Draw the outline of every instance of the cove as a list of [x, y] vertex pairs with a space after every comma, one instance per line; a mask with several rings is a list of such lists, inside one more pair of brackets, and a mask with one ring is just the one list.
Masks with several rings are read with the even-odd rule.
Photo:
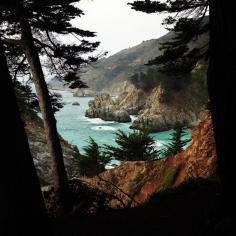
[[[85, 112], [88, 107], [88, 101], [94, 98], [90, 97], [73, 97], [72, 93], [68, 91], [56, 91], [61, 94], [63, 99], [64, 107], [59, 111], [55, 114], [57, 121], [57, 126], [59, 134], [66, 140], [70, 143], [77, 146], [80, 152], [83, 153], [83, 147], [87, 145], [87, 142], [90, 136], [100, 145], [107, 144], [111, 145], [115, 145], [115, 132], [119, 129], [127, 133], [133, 131], [129, 127], [132, 123], [120, 123], [112, 121], [104, 121], [98, 118], [92, 119], [85, 117]], [[168, 144], [172, 130], [163, 132], [153, 133], [151, 135], [156, 142], [155, 144], [157, 148], [161, 148], [164, 144]], [[191, 133], [189, 129], [185, 138], [189, 139]], [[73, 105], [71, 104], [77, 102], [81, 105]], [[133, 116], [132, 119], [136, 119]]]

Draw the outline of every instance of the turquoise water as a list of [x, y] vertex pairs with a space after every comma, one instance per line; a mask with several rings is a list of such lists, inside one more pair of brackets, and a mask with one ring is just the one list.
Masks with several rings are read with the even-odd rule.
[[[58, 92], [61, 93], [63, 98], [64, 106], [61, 110], [56, 113], [58, 131], [62, 137], [70, 143], [77, 146], [82, 154], [83, 152], [83, 147], [87, 145], [87, 142], [90, 136], [100, 145], [107, 144], [111, 145], [115, 145], [115, 137], [114, 132], [120, 129], [127, 133], [133, 131], [129, 127], [132, 123], [120, 123], [114, 122], [104, 121], [98, 118], [92, 119], [85, 117], [85, 111], [88, 107], [88, 101], [94, 98], [82, 97], [73, 97], [72, 93], [65, 91]], [[168, 131], [151, 134], [155, 139], [157, 148], [163, 146], [163, 144], [168, 143], [172, 130]], [[79, 102], [79, 106], [72, 105], [73, 102]], [[190, 138], [190, 131], [188, 131], [186, 138]], [[133, 116], [132, 119], [136, 119]]]

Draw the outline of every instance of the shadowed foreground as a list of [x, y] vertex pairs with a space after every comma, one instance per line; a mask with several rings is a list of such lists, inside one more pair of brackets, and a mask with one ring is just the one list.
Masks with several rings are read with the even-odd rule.
[[217, 180], [206, 180], [201, 179], [197, 180], [192, 180], [187, 183], [182, 184], [179, 188], [172, 190], [168, 190], [153, 196], [147, 204], [142, 207], [130, 209], [102, 211], [90, 216], [76, 214], [65, 219], [56, 220], [53, 224], [56, 235], [60, 236], [69, 235], [78, 235], [82, 236], [87, 235], [91, 236], [96, 235], [145, 235], [205, 235], [235, 235], [235, 227], [232, 220], [223, 216], [220, 207], [221, 198], [219, 184]]

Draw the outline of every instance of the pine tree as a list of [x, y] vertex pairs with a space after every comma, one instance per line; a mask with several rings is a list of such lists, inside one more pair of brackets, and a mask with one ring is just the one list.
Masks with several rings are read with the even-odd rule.
[[114, 159], [122, 161], [139, 161], [152, 160], [156, 158], [157, 152], [154, 147], [155, 142], [152, 137], [151, 137], [147, 131], [137, 131], [135, 130], [131, 133], [127, 134], [123, 131], [120, 130], [116, 132], [116, 136], [115, 140], [118, 145], [119, 146], [104, 145], [105, 150], [105, 154]]
[[171, 135], [170, 143], [165, 145], [164, 144], [165, 148], [162, 150], [160, 150], [160, 153], [162, 157], [166, 157], [173, 156], [182, 151], [185, 145], [190, 141], [189, 139], [185, 139], [184, 137], [186, 134], [186, 133], [181, 125], [176, 125], [172, 134]]
[[105, 171], [105, 166], [110, 162], [111, 158], [106, 155], [103, 154], [101, 150], [101, 147], [90, 137], [89, 139], [88, 146], [85, 147], [84, 150], [85, 153], [83, 154], [76, 160], [77, 164], [79, 170], [78, 170], [81, 175], [86, 175], [84, 176], [92, 177], [104, 171]]
[[[98, 43], [91, 43], [81, 38], [81, 45], [66, 45], [55, 41], [56, 35], [72, 34], [76, 36], [82, 36], [93, 37], [94, 33], [81, 30], [72, 26], [70, 21], [77, 16], [81, 16], [82, 11], [70, 3], [78, 2], [66, 0], [64, 1], [54, 0], [42, 1], [38, 0], [33, 1], [25, 0], [21, 1], [9, 0], [0, 3], [1, 16], [0, 19], [1, 28], [0, 37], [8, 46], [13, 44], [13, 47], [17, 47], [23, 55], [23, 59], [27, 59], [35, 86], [40, 108], [43, 118], [45, 131], [48, 147], [52, 160], [52, 172], [54, 183], [54, 188], [56, 199], [60, 207], [62, 213], [69, 211], [72, 207], [72, 203], [70, 197], [67, 175], [65, 169], [62, 151], [56, 127], [56, 121], [54, 115], [47, 86], [45, 80], [40, 59], [39, 54], [47, 56], [51, 64], [51, 68], [63, 70], [65, 75], [68, 72], [76, 70], [82, 64], [88, 61], [93, 61], [96, 59], [92, 58], [85, 60], [80, 56], [81, 52], [86, 53], [93, 51], [98, 45]], [[72, 87], [78, 84], [78, 76], [71, 83]], [[60, 68], [56, 68], [54, 60], [58, 60], [58, 64]]]
[[178, 0], [156, 1], [144, 0], [146, 1], [134, 1], [133, 3], [129, 3], [134, 10], [144, 12], [149, 14], [154, 13], [170, 13], [173, 15], [166, 18], [163, 23], [167, 28], [175, 33], [172, 39], [163, 43], [160, 49], [163, 50], [163, 54], [149, 61], [147, 65], [158, 65], [159, 71], [163, 72], [170, 75], [181, 75], [186, 74], [192, 71], [198, 61], [206, 56], [208, 49], [208, 41], [206, 44], [196, 47], [190, 49], [188, 44], [209, 31], [209, 24], [206, 16], [209, 4], [208, 0]]

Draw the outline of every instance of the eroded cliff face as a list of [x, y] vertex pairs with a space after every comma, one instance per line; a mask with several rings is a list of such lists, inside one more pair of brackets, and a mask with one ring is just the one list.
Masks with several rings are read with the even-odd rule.
[[[47, 183], [52, 180], [51, 169], [51, 159], [48, 150], [45, 135], [44, 129], [42, 121], [39, 117], [35, 116], [28, 116], [23, 118], [26, 125], [25, 127], [27, 135], [32, 156], [33, 156], [35, 166], [39, 177], [43, 184], [45, 182]], [[73, 167], [72, 164], [72, 159], [79, 156], [79, 151], [76, 146], [70, 144], [60, 137], [62, 147], [63, 151], [65, 165], [67, 169], [68, 175], [71, 177], [80, 175]]]
[[100, 118], [106, 121], [114, 121], [127, 123], [125, 122], [131, 122], [131, 119], [128, 112], [124, 109], [119, 107], [116, 101], [108, 94], [98, 94], [100, 95], [95, 96], [94, 100], [91, 100], [88, 105], [89, 105], [89, 109], [86, 110], [85, 116], [91, 118]]
[[148, 96], [146, 96], [146, 101], [144, 107], [139, 111], [139, 115], [132, 125], [132, 128], [139, 129], [148, 129], [152, 131], [164, 131], [172, 128], [178, 123], [184, 126], [191, 128], [196, 125], [197, 122], [200, 115], [200, 111], [206, 100], [206, 96], [203, 95], [204, 92], [198, 84], [193, 82], [192, 84], [191, 82], [182, 88], [166, 92], [161, 85], [158, 86], [151, 90]]
[[[99, 118], [110, 121], [111, 120], [121, 122], [131, 122], [129, 115], [135, 115], [137, 116], [130, 128], [139, 129], [147, 129], [154, 132], [165, 131], [174, 128], [177, 122], [178, 123], [185, 127], [191, 128], [195, 126], [200, 116], [202, 107], [207, 102], [207, 92], [199, 81], [191, 79], [183, 82], [182, 87], [173, 89], [164, 89], [162, 84], [159, 85], [147, 91], [136, 87], [130, 84], [126, 90], [119, 95], [117, 99], [113, 99], [109, 94], [101, 94], [96, 96], [89, 104], [89, 108], [86, 112], [86, 116], [92, 118]], [[116, 112], [121, 115], [117, 118]]]
[[119, 109], [124, 109], [131, 115], [138, 115], [140, 110], [141, 111], [144, 107], [148, 96], [148, 93], [146, 93], [142, 90], [137, 88], [133, 85], [130, 85], [128, 89], [122, 93], [120, 95], [117, 99], [116, 102]]
[[[81, 179], [87, 184], [107, 193], [117, 196], [126, 204], [137, 205], [146, 202], [150, 196], [159, 191], [174, 187], [191, 178], [196, 178], [200, 177], [204, 178], [208, 178], [216, 172], [216, 153], [210, 114], [208, 113], [203, 115], [202, 119], [197, 126], [193, 129], [192, 136], [192, 143], [187, 149], [173, 157], [168, 157], [167, 159], [148, 162], [141, 161], [129, 162], [125, 162], [120, 166], [104, 172], [98, 177]], [[120, 201], [113, 199], [110, 204], [113, 207], [123, 207]]]

